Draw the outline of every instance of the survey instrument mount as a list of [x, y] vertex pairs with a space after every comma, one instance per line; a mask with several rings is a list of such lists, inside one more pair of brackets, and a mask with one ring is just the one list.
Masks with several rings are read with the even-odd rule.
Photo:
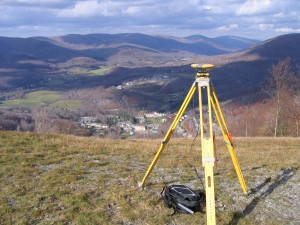
[[[243, 175], [240, 168], [239, 163], [234, 150], [233, 140], [230, 134], [214, 87], [210, 79], [208, 70], [213, 68], [214, 64], [193, 64], [190, 66], [196, 70], [196, 77], [194, 82], [184, 100], [169, 129], [161, 143], [159, 148], [147, 171], [139, 185], [141, 187], [143, 187], [146, 181], [162, 152], [166, 146], [195, 93], [196, 89], [198, 89], [200, 134], [201, 147], [202, 153], [202, 166], [204, 167], [205, 181], [206, 203], [207, 225], [216, 225], [215, 206], [214, 175], [214, 168], [216, 161], [214, 136], [212, 111], [214, 111], [215, 116], [219, 125], [224, 140], [228, 150], [241, 187], [244, 193], [247, 194], [247, 190]], [[204, 117], [203, 96], [203, 92], [206, 92], [207, 102], [208, 120], [208, 131], [204, 133], [204, 124], [205, 122]]]

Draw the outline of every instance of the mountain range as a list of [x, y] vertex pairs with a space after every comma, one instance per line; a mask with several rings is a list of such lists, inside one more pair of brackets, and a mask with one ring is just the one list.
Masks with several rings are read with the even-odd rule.
[[27, 68], [31, 66], [27, 64], [35, 64], [35, 67], [48, 68], [49, 64], [58, 63], [62, 63], [75, 58], [83, 57], [92, 59], [98, 61], [106, 61], [108, 58], [116, 56], [119, 52], [124, 51], [133, 55], [139, 53], [143, 55], [152, 53], [157, 54], [173, 54], [184, 53], [196, 55], [216, 55], [229, 53], [246, 48], [258, 42], [259, 41], [249, 39], [227, 36], [215, 38], [209, 38], [198, 35], [181, 38], [169, 36], [156, 36], [134, 33], [126, 34], [91, 34], [85, 35], [73, 34], [57, 37], [40, 37], [20, 38], [0, 37], [0, 66], [3, 68]]
[[205, 55], [209, 55], [222, 54], [239, 50], [246, 48], [258, 42], [257, 40], [243, 38], [231, 36], [226, 36], [214, 38], [209, 38], [201, 35], [197, 35], [180, 38], [171, 36], [155, 36], [137, 33], [125, 33], [123, 34], [90, 34], [86, 35], [72, 34], [59, 37], [48, 38], [38, 37], [34, 37], [33, 39], [46, 41], [63, 47], [79, 50], [88, 49], [114, 48], [119, 47], [128, 47], [144, 49], [146, 51], [163, 52], [165, 53], [182, 51]]
[[[83, 35], [73, 34], [57, 37], [41, 37], [19, 38], [0, 37], [0, 90], [10, 91], [16, 88], [35, 89], [37, 88], [67, 90], [75, 88], [83, 88], [99, 86], [117, 86], [125, 82], [166, 74], [171, 77], [170, 81], [159, 85], [153, 89], [153, 84], [145, 84], [140, 87], [132, 87], [132, 91], [141, 96], [149, 98], [151, 91], [147, 93], [143, 90], [151, 90], [164, 95], [175, 94], [180, 102], [193, 80], [194, 70], [190, 68], [190, 63], [212, 63], [217, 66], [212, 71], [212, 79], [220, 94], [221, 100], [226, 100], [241, 97], [257, 95], [261, 93], [260, 87], [268, 75], [271, 65], [290, 56], [293, 70], [300, 61], [300, 34], [291, 34], [280, 36], [261, 42], [254, 40], [230, 36], [211, 38], [198, 35], [186, 37], [156, 36], [135, 34], [93, 34]], [[95, 76], [90, 76], [90, 72], [104, 67], [109, 68], [107, 75]], [[124, 91], [124, 95], [131, 93]], [[160, 99], [153, 99], [154, 102]]]

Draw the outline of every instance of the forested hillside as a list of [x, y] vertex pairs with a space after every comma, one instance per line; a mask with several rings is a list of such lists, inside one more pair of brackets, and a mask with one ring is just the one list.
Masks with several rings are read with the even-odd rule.
[[[37, 37], [24, 39], [16, 38], [2, 38], [2, 65], [0, 70], [1, 98], [0, 125], [2, 130], [12, 130], [75, 134], [117, 138], [142, 137], [161, 137], [166, 131], [194, 80], [195, 70], [190, 67], [190, 63], [213, 63], [216, 67], [210, 71], [212, 80], [217, 92], [233, 135], [242, 136], [299, 136], [299, 80], [300, 44], [300, 34], [284, 35], [265, 41], [239, 52], [212, 56], [205, 56], [194, 53], [183, 52], [178, 43], [190, 44], [212, 42], [245, 47], [244, 43], [254, 43], [249, 40], [236, 38], [222, 37], [213, 40], [200, 36], [192, 36], [184, 40], [172, 37], [153, 37], [137, 34], [121, 34], [119, 35], [69, 35], [55, 38]], [[197, 96], [195, 96], [179, 126], [175, 136], [190, 137], [196, 134], [198, 121]], [[106, 54], [109, 47], [110, 51], [113, 45], [114, 50], [102, 59], [100, 54]], [[138, 47], [138, 54], [135, 50], [137, 45], [145, 47]]]

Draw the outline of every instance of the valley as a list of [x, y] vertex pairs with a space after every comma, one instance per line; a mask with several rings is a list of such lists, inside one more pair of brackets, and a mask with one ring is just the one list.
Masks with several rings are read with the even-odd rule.
[[[300, 41], [300, 34], [285, 35], [262, 42], [234, 37], [226, 37], [211, 39], [200, 36], [193, 36], [185, 38], [150, 36], [139, 34], [122, 34], [116, 35], [92, 34], [90, 35], [69, 35], [58, 37], [0, 38], [1, 53], [0, 74], [0, 103], [1, 116], [0, 126], [2, 130], [14, 130], [59, 133], [69, 133], [77, 135], [89, 135], [118, 138], [139, 137], [158, 137], [163, 135], [171, 121], [166, 118], [173, 118], [194, 80], [195, 70], [190, 67], [191, 62], [213, 63], [216, 67], [211, 72], [212, 79], [233, 133], [238, 136], [269, 135], [271, 131], [267, 121], [270, 110], [273, 106], [271, 99], [263, 90], [263, 86], [268, 82], [272, 65], [289, 58], [289, 68], [295, 79], [289, 103], [295, 112], [299, 109], [299, 74], [300, 50], [297, 46]], [[181, 130], [177, 135], [195, 136], [196, 122], [198, 118], [197, 111], [198, 100], [195, 96], [186, 113], [191, 119], [187, 122], [188, 128]], [[154, 112], [167, 114], [163, 122], [138, 123], [138, 118]], [[95, 126], [109, 126], [103, 131], [79, 125], [83, 117], [90, 117], [102, 122]], [[292, 125], [292, 131], [281, 130], [286, 133], [293, 136], [299, 136], [299, 125]], [[143, 126], [144, 133], [134, 132], [134, 126]], [[294, 121], [298, 121], [298, 113], [293, 113]], [[260, 119], [255, 119], [256, 112], [260, 112]], [[290, 43], [294, 43], [295, 48], [290, 48]]]
[[[212, 122], [216, 138], [217, 164], [214, 169], [217, 221], [221, 224], [296, 224], [299, 219], [299, 185], [300, 105], [300, 34], [292, 34], [281, 36], [262, 42], [234, 37], [207, 38], [202, 36], [195, 36], [183, 38], [150, 36], [138, 34], [93, 34], [89, 35], [69, 35], [58, 37], [0, 38], [0, 224], [71, 224], [205, 224], [205, 211], [192, 216], [184, 214], [169, 216], [172, 212], [158, 199], [165, 184], [180, 183], [199, 190], [204, 176], [200, 151], [198, 95], [195, 94], [175, 130], [173, 136], [154, 169], [142, 192], [137, 185], [142, 178], [158, 147], [174, 119], [182, 102], [195, 79], [195, 72], [190, 63], [211, 63], [216, 66], [209, 72], [219, 98], [230, 132], [234, 137], [235, 147], [248, 190], [248, 195], [243, 195], [239, 185], [215, 117]], [[206, 123], [203, 128], [205, 133], [208, 129]], [[209, 116], [205, 112], [204, 121]]]
[[251, 0], [243, 1], [234, 0], [218, 1], [208, 0], [168, 1], [146, 0], [0, 0], [0, 225], [55, 225], [184, 225], [188, 224], [229, 225], [299, 225], [300, 217], [300, 153], [300, 1]]

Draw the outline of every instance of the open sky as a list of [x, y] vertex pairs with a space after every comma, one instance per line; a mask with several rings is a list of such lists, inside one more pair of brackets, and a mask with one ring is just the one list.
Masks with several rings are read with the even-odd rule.
[[28, 37], [33, 36], [54, 36], [72, 33], [82, 34], [93, 33], [140, 33], [169, 35], [181, 37], [197, 34], [213, 37], [228, 35], [232, 35], [262, 40], [288, 33], [300, 33], [300, 0], [0, 0], [0, 36]]

